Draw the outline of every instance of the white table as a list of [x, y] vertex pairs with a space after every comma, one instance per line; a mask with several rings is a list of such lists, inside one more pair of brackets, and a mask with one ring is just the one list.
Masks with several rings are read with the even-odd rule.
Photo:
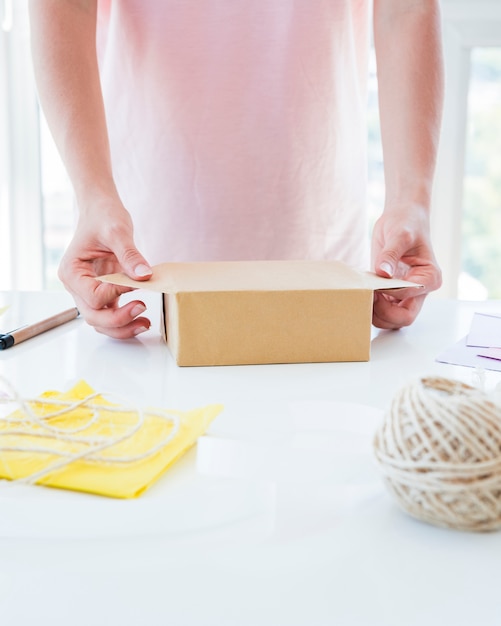
[[[474, 311], [501, 311], [501, 303], [462, 303], [429, 299], [414, 326], [397, 332], [374, 332], [370, 363], [311, 364], [178, 369], [158, 334], [158, 300], [146, 293], [154, 328], [135, 340], [120, 342], [101, 336], [80, 319], [0, 353], [0, 372], [26, 397], [50, 389], [65, 390], [82, 378], [98, 390], [117, 393], [138, 404], [185, 409], [220, 401], [226, 407], [210, 428], [208, 441], [239, 445], [244, 455], [228, 465], [215, 458], [197, 466], [197, 447], [188, 452], [157, 484], [136, 501], [120, 501], [64, 491], [0, 483], [0, 624], [11, 626], [34, 624], [113, 625], [315, 626], [319, 625], [418, 626], [471, 625], [492, 626], [501, 624], [501, 533], [477, 534], [452, 531], [421, 523], [402, 513], [385, 490], [371, 456], [369, 436], [399, 386], [420, 375], [439, 374], [471, 382], [474, 370], [436, 363], [435, 356], [467, 333]], [[66, 293], [0, 294], [16, 304], [42, 314], [49, 303], [60, 308], [72, 303]], [[292, 440], [296, 446], [280, 465], [272, 462]], [[333, 451], [353, 454], [341, 469]], [[501, 380], [501, 374], [489, 372], [485, 381], [491, 387]], [[351, 427], [360, 418], [362, 426], [357, 433]], [[255, 461], [245, 466], [247, 452]]]

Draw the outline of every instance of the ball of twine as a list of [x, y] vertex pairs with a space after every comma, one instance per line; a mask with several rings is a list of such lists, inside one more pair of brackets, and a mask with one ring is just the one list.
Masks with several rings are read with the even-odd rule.
[[480, 390], [460, 382], [440, 377], [424, 377], [405, 385], [394, 397], [374, 440], [374, 451], [386, 483], [402, 508], [414, 517], [440, 526], [471, 531], [489, 531], [501, 527], [501, 407]]

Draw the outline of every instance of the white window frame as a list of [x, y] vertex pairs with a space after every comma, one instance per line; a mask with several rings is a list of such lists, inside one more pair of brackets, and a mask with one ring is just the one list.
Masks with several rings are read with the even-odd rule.
[[0, 261], [1, 265], [0, 288], [5, 289], [38, 290], [43, 288], [44, 262], [39, 132], [39, 112], [30, 54], [29, 27], [26, 0], [0, 0], [0, 134], [2, 138], [0, 152], [0, 222], [1, 226]]
[[501, 0], [442, 0], [443, 41], [446, 76], [446, 84], [443, 121], [434, 188], [432, 214], [432, 227], [435, 251], [443, 272], [443, 285], [437, 295], [456, 299], [458, 295], [458, 280], [461, 270], [461, 231], [464, 185], [466, 136], [471, 56], [473, 47], [501, 46]]

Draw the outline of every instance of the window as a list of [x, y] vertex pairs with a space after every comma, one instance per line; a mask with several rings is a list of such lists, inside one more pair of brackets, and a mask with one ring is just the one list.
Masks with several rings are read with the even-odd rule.
[[1, 19], [0, 42], [0, 134], [3, 139], [0, 152], [0, 216], [3, 234], [0, 250], [0, 289], [21, 289], [30, 290], [63, 288], [57, 278], [57, 266], [70, 237], [72, 222], [72, 196], [69, 182], [38, 104], [31, 62], [27, 0], [0, 0]]
[[463, 184], [463, 205], [461, 235], [462, 244], [461, 257], [461, 271], [459, 276], [458, 297], [493, 298], [501, 299], [501, 179], [501, 47], [489, 48], [477, 48], [472, 49], [469, 93], [467, 110], [465, 174]]
[[43, 284], [45, 289], [57, 289], [63, 288], [57, 276], [57, 271], [60, 260], [70, 240], [74, 224], [74, 211], [73, 194], [70, 182], [45, 120], [41, 111], [39, 109], [40, 128], [41, 184], [43, 219], [43, 248], [44, 252], [43, 263]]
[[[435, 184], [432, 219], [436, 253], [443, 270], [444, 284], [440, 292], [441, 296], [477, 299], [501, 297], [495, 278], [501, 272], [499, 220], [500, 207], [498, 187], [501, 181], [495, 167], [499, 151], [500, 110], [494, 101], [496, 94], [499, 102], [501, 77], [498, 64], [501, 52], [501, 3], [497, 0], [442, 0], [444, 48], [446, 75], [446, 92], [443, 123]], [[492, 126], [486, 134], [488, 119]]]
[[0, 288], [39, 289], [42, 285], [43, 268], [42, 219], [40, 188], [40, 170], [39, 125], [37, 103], [34, 87], [29, 49], [29, 33], [26, 9], [26, 1], [2, 0], [0, 4], [0, 135], [2, 139], [0, 157], [0, 214], [2, 229]]

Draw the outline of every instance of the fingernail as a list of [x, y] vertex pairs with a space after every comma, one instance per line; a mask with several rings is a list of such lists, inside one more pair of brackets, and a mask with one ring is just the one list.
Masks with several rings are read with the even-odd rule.
[[139, 327], [134, 329], [133, 334], [136, 336], [150, 329], [147, 327], [141, 326]]
[[135, 267], [134, 272], [136, 276], [142, 277], [147, 276], [152, 274], [152, 272], [151, 268], [144, 264], [139, 264], [139, 265]]
[[393, 276], [393, 270], [392, 266], [388, 263], [386, 262], [382, 262], [380, 265], [380, 269], [389, 275], [390, 277]]
[[146, 309], [146, 307], [142, 304], [136, 304], [133, 308], [130, 313], [131, 317], [134, 318], [142, 314]]

